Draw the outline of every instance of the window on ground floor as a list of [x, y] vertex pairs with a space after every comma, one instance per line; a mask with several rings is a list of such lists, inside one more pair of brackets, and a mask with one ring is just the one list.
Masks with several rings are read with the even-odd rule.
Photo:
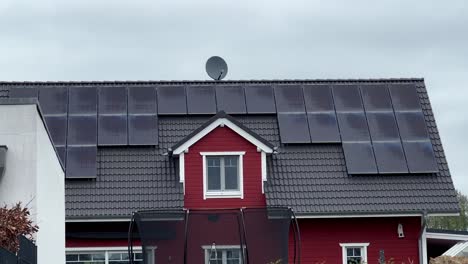
[[204, 246], [203, 248], [205, 252], [205, 264], [241, 264], [241, 254], [239, 246]]
[[[129, 263], [129, 256], [127, 250], [124, 248], [110, 248], [106, 249], [96, 248], [76, 248], [72, 249], [67, 249], [66, 256], [66, 264], [125, 264]], [[141, 250], [134, 251], [134, 255], [133, 259], [135, 264], [143, 264], [143, 254]], [[154, 250], [147, 250], [147, 259], [151, 261], [148, 263], [154, 263]]]
[[367, 248], [369, 244], [370, 243], [339, 243], [342, 248], [342, 254], [343, 264], [356, 264], [367, 263]]

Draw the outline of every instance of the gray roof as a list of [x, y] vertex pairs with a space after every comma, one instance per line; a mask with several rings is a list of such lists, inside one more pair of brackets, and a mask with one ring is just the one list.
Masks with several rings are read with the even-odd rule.
[[[357, 84], [368, 83], [388, 83], [411, 82], [416, 83], [427, 126], [439, 166], [439, 172], [434, 174], [380, 175], [350, 176], [347, 172], [343, 151], [341, 144], [308, 144], [286, 145], [280, 143], [278, 124], [276, 115], [233, 115], [236, 120], [275, 146], [280, 146], [277, 154], [271, 156], [268, 160], [268, 179], [265, 188], [268, 206], [292, 206], [298, 214], [322, 215], [365, 214], [393, 214], [420, 213], [425, 210], [431, 213], [447, 213], [458, 212], [458, 205], [455, 192], [425, 87], [422, 79], [387, 79], [385, 80], [310, 80], [288, 81], [227, 81], [221, 83], [264, 84], [285, 83]], [[159, 116], [159, 146], [98, 147], [97, 178], [93, 180], [66, 180], [66, 218], [117, 218], [128, 217], [134, 210], [145, 209], [183, 207], [183, 190], [177, 175], [177, 163], [167, 153], [168, 149], [208, 121], [211, 116]], [[198, 85], [206, 82], [105, 82], [87, 83], [73, 82], [61, 83], [0, 83], [0, 97], [7, 97], [9, 87], [18, 86], [47, 85], [51, 86], [116, 85], [136, 86], [150, 84]]]

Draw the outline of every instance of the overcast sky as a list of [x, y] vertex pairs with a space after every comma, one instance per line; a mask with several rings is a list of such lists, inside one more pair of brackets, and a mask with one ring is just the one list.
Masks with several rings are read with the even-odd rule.
[[83, 80], [194, 80], [207, 79], [204, 69], [205, 60], [213, 55], [220, 55], [227, 60], [229, 67], [228, 79], [282, 79], [424, 77], [456, 187], [468, 193], [467, 159], [468, 133], [468, 2], [464, 0], [444, 1], [371, 1], [271, 1], [238, 0], [232, 1], [153, 1], [84, 0], [76, 1], [50, 0], [0, 0], [0, 80], [28, 81]]

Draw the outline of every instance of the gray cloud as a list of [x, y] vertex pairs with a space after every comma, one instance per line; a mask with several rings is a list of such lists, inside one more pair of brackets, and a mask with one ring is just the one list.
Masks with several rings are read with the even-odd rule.
[[468, 92], [468, 6], [465, 0], [444, 1], [304, 1], [210, 1], [206, 0], [194, 1], [96, 1], [92, 0], [74, 1], [46, 0], [37, 1], [5, 0], [0, 2], [0, 80], [132, 80], [207, 79], [203, 64], [210, 55], [220, 55], [226, 58], [230, 66], [229, 79], [362, 78], [403, 77], [425, 77], [456, 187], [468, 192], [468, 180], [465, 175], [464, 168], [468, 146], [465, 136], [468, 126], [466, 103]]

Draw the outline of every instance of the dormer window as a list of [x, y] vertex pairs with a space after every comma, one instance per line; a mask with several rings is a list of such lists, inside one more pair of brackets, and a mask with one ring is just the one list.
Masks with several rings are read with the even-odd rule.
[[203, 177], [204, 199], [211, 198], [243, 198], [243, 156], [246, 152], [204, 152], [200, 153], [203, 157]]

